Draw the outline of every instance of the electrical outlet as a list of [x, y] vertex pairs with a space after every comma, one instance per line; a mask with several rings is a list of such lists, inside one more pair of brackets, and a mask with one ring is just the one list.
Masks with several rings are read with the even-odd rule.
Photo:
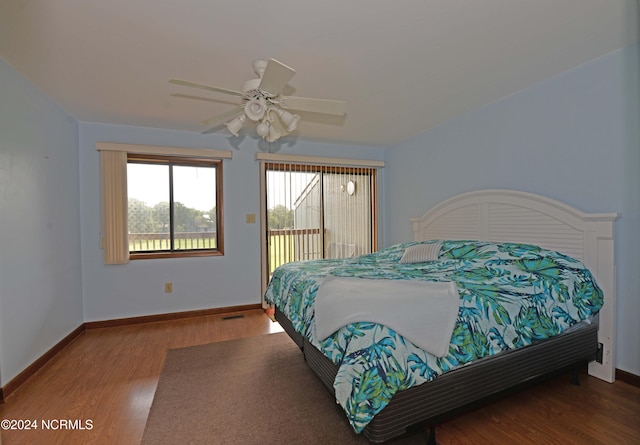
[[249, 224], [255, 224], [256, 222], [256, 214], [252, 214], [246, 214], [246, 223]]
[[173, 291], [173, 283], [171, 282], [165, 282], [164, 289], [166, 294], [167, 293], [172, 293]]

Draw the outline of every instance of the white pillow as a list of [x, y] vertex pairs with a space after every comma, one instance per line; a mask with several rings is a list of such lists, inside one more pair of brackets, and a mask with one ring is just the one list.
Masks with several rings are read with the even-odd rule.
[[433, 261], [438, 259], [442, 244], [439, 242], [433, 243], [419, 244], [408, 247], [400, 260], [400, 263], [416, 263], [420, 262]]

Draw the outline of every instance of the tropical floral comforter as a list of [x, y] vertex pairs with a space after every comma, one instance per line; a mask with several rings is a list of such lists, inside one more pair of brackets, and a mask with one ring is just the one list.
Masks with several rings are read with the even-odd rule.
[[[469, 241], [440, 241], [442, 246], [438, 261], [408, 264], [399, 263], [404, 250], [417, 242], [403, 243], [360, 257], [344, 259], [312, 260], [285, 264], [275, 270], [265, 295], [266, 301], [275, 306], [292, 321], [293, 327], [339, 367], [334, 384], [336, 399], [343, 408], [354, 430], [359, 433], [389, 402], [394, 393], [434, 379], [439, 375], [483, 357], [530, 344], [559, 334], [571, 326], [596, 314], [603, 304], [603, 294], [584, 265], [575, 259], [531, 245]], [[420, 349], [387, 327], [375, 323], [363, 322], [348, 325], [321, 342], [315, 336], [314, 300], [318, 288], [326, 275], [397, 280], [455, 281], [458, 286], [460, 305], [448, 355], [439, 358]]]

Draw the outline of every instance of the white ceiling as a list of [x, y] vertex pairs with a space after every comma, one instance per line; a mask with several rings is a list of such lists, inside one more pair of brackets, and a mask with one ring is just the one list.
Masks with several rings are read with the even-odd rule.
[[391, 146], [448, 120], [638, 40], [638, 0], [177, 0], [0, 0], [0, 56], [77, 120], [198, 131], [204, 130], [199, 122], [234, 107], [235, 97], [168, 84], [175, 77], [239, 91], [245, 80], [255, 77], [251, 64], [255, 58], [275, 58], [297, 70], [285, 94], [347, 101], [347, 116], [340, 119], [305, 113], [297, 133], [301, 139], [380, 146]]

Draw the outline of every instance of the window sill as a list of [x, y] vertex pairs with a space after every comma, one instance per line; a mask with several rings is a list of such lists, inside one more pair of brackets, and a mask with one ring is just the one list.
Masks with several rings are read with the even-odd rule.
[[219, 250], [213, 251], [195, 251], [173, 252], [155, 252], [135, 253], [131, 253], [129, 257], [131, 261], [132, 260], [150, 259], [173, 258], [198, 257], [224, 256], [223, 252]]

